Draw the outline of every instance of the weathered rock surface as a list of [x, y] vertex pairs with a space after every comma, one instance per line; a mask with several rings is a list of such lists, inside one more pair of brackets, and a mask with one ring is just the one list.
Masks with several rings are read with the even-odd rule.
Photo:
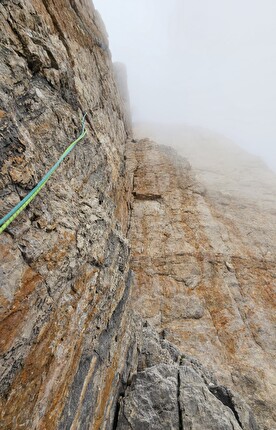
[[234, 194], [215, 193], [214, 187], [209, 194], [207, 181], [201, 186], [187, 162], [171, 149], [155, 144], [147, 139], [129, 146], [129, 164], [134, 176], [132, 223], [130, 234], [132, 246], [132, 267], [136, 275], [133, 296], [134, 307], [141, 312], [142, 316], [152, 323], [164, 337], [177, 346], [181, 351], [197, 358], [206, 366], [216, 371], [222, 383], [237, 390], [251, 406], [262, 428], [269, 430], [276, 428], [275, 379], [275, 287], [276, 223], [271, 198], [268, 206], [262, 207], [260, 200], [246, 199]]
[[251, 410], [238, 395], [223, 386], [218, 385], [216, 379], [195, 360], [182, 354], [172, 345], [166, 341], [160, 341], [154, 332], [149, 327], [144, 329], [143, 343], [138, 373], [135, 379], [127, 390], [125, 396], [121, 401], [117, 430], [175, 430], [184, 429], [195, 430], [199, 429], [210, 430], [257, 430], [258, 428]]
[[0, 237], [0, 264], [1, 414], [0, 429], [92, 429], [110, 428], [115, 411], [118, 393], [126, 383], [135, 364], [136, 342], [132, 319], [127, 304], [131, 281], [128, 262], [129, 246], [126, 236], [129, 220], [128, 200], [129, 186], [125, 171], [124, 155], [127, 132], [122, 101], [116, 86], [105, 32], [98, 16], [89, 0], [1, 0], [0, 5], [0, 143], [1, 147], [0, 156], [0, 217], [6, 214], [41, 178], [80, 131], [82, 112], [87, 112], [87, 138], [77, 146], [34, 201]]
[[[274, 209], [260, 218], [261, 210], [248, 200], [243, 208], [240, 201], [224, 195], [218, 209], [214, 195], [206, 195], [205, 188], [196, 181], [187, 162], [167, 148], [145, 141], [135, 144], [128, 142], [131, 134], [127, 95], [123, 69], [117, 66], [115, 78], [105, 31], [100, 18], [89, 0], [0, 0], [0, 197], [0, 218], [31, 190], [79, 132], [82, 113], [87, 112], [87, 138], [80, 142], [29, 207], [18, 217], [0, 237], [0, 428], [6, 430], [84, 430], [189, 428], [257, 430], [257, 426], [248, 406], [224, 384], [232, 386], [249, 401], [265, 429], [273, 429], [274, 387], [273, 312], [271, 287], [275, 270], [275, 228], [270, 217]], [[144, 331], [144, 342], [140, 345], [140, 323], [129, 304], [133, 278], [129, 263], [130, 247], [127, 237], [130, 232], [133, 243], [132, 268], [137, 272], [133, 299], [136, 310], [153, 323], [160, 333], [162, 340], [149, 329]], [[210, 372], [184, 352], [199, 358], [209, 368], [217, 372], [223, 385], [218, 384]], [[242, 235], [236, 220], [242, 209], [243, 216]], [[167, 339], [172, 341], [182, 350], [182, 354]], [[131, 208], [134, 219], [130, 228]]]

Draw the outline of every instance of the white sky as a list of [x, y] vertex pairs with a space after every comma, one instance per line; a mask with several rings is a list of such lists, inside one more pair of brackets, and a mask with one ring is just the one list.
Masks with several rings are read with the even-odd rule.
[[270, 166], [276, 170], [276, 0], [105, 0], [94, 0], [95, 7], [99, 10], [105, 23], [109, 37], [113, 60], [123, 62], [127, 65], [130, 94], [134, 121], [179, 122], [208, 128], [226, 135], [248, 150], [262, 156]]

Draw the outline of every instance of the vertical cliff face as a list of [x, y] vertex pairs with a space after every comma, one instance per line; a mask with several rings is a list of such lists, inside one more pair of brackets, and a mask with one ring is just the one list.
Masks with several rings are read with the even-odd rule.
[[[176, 345], [185, 354], [190, 354], [215, 371], [221, 381], [234, 388], [250, 403], [263, 428], [272, 429], [275, 422], [275, 306], [273, 292], [275, 285], [275, 251], [276, 235], [274, 217], [269, 191], [264, 196], [264, 207], [261, 203], [262, 196], [256, 186], [255, 193], [260, 199], [242, 198], [233, 192], [224, 193], [222, 180], [220, 192], [208, 192], [208, 181], [204, 186], [199, 183], [187, 162], [171, 149], [157, 145], [148, 140], [143, 140], [129, 148], [130, 167], [134, 173], [132, 224], [130, 234], [132, 246], [132, 267], [136, 275], [136, 279], [133, 291], [135, 308], [140, 310], [141, 314], [157, 328], [161, 336]], [[269, 200], [270, 206], [265, 205]]]
[[104, 29], [90, 1], [82, 0], [21, 0], [10, 2], [0, 1], [0, 50], [1, 54], [0, 77], [0, 128], [1, 146], [0, 161], [1, 217], [7, 213], [41, 178], [56, 161], [66, 147], [79, 133], [82, 113], [87, 112], [87, 138], [77, 146], [34, 201], [0, 237], [0, 267], [1, 411], [1, 429], [29, 429], [110, 428], [115, 412], [117, 397], [135, 364], [136, 340], [127, 306], [131, 277], [128, 264], [129, 246], [126, 236], [129, 220], [129, 183], [126, 176], [124, 155], [127, 136], [124, 111], [113, 76], [111, 60]]
[[[238, 394], [220, 383], [227, 383], [245, 397], [253, 407], [264, 429], [273, 429], [273, 352], [271, 286], [275, 267], [273, 242], [275, 231], [269, 214], [266, 219], [271, 225], [266, 252], [254, 245], [264, 239], [252, 231], [249, 241], [244, 241], [237, 224], [237, 202], [226, 197], [217, 207], [215, 195], [210, 196], [195, 178], [188, 163], [171, 150], [148, 141], [132, 142], [124, 70], [117, 65], [114, 73], [105, 32], [100, 18], [89, 0], [1, 0], [0, 5], [0, 174], [0, 218], [25, 196], [54, 164], [67, 146], [79, 134], [83, 112], [87, 112], [87, 136], [74, 149], [33, 202], [0, 236], [0, 427], [6, 430], [70, 430], [153, 429], [258, 430], [251, 411]], [[133, 309], [154, 326], [157, 332], [145, 323], [142, 335], [140, 319], [134, 315]], [[245, 216], [256, 212], [255, 205], [245, 208]], [[130, 240], [132, 244], [132, 261], [130, 265]], [[219, 382], [209, 369], [219, 374]], [[206, 368], [191, 356], [199, 358]], [[257, 215], [254, 222], [261, 225]], [[227, 214], [220, 209], [227, 206]]]

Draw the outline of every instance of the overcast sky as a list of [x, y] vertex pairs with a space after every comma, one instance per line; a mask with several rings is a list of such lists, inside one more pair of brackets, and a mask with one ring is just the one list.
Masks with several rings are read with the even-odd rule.
[[130, 94], [134, 121], [177, 122], [204, 127], [222, 133], [250, 151], [262, 156], [270, 166], [276, 169], [276, 0], [94, 0], [94, 4], [101, 14], [105, 23], [109, 37], [113, 60], [123, 62], [127, 65]]

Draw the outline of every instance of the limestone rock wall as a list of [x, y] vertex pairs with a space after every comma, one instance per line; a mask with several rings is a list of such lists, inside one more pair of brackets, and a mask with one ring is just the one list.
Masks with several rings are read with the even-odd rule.
[[249, 402], [262, 428], [269, 430], [275, 427], [275, 294], [275, 254], [276, 232], [272, 208], [262, 207], [260, 200], [240, 199], [235, 195], [223, 195], [223, 186], [220, 194], [208, 193], [208, 185], [202, 186], [196, 178], [188, 162], [170, 148], [158, 145], [146, 139], [129, 146], [129, 167], [133, 173], [133, 205], [130, 235], [132, 246], [132, 267], [135, 273], [135, 284], [133, 290], [134, 308], [140, 310], [141, 315], [157, 328], [161, 336], [174, 344], [184, 353], [195, 357], [215, 372], [222, 383], [234, 388]]
[[82, 113], [87, 112], [87, 137], [77, 146], [34, 201], [0, 237], [0, 337], [1, 359], [0, 363], [1, 429], [11, 430], [22, 429], [111, 429], [119, 393], [127, 383], [136, 361], [136, 341], [132, 319], [127, 306], [132, 277], [129, 268], [129, 244], [126, 238], [129, 221], [129, 182], [125, 170], [125, 144], [128, 137], [122, 101], [115, 83], [106, 35], [100, 19], [89, 0], [1, 0], [0, 5], [0, 174], [0, 216], [5, 215], [41, 178], [80, 131]]
[[[255, 205], [247, 202], [244, 208], [244, 218], [254, 215], [251, 231], [242, 232], [236, 221], [241, 202], [225, 196], [218, 207], [215, 196], [210, 196], [195, 178], [188, 163], [171, 150], [146, 140], [137, 144], [130, 140], [131, 131], [124, 73], [120, 65], [115, 78], [106, 34], [102, 21], [89, 0], [0, 0], [0, 218], [4, 215], [32, 189], [80, 132], [82, 114], [87, 111], [87, 138], [80, 142], [29, 207], [18, 217], [0, 237], [0, 428], [6, 430], [89, 430], [191, 428], [258, 430], [249, 406], [223, 383], [235, 388], [251, 405], [263, 429], [272, 430], [275, 405], [273, 372], [274, 368], [272, 287], [275, 265], [275, 230], [270, 217], [274, 208], [263, 218], [270, 231], [265, 248], [260, 246], [265, 230], [260, 231], [261, 219]], [[134, 310], [153, 323], [159, 335], [146, 328], [140, 341], [141, 323]], [[219, 375], [218, 383], [211, 374], [210, 369]], [[198, 357], [208, 370], [190, 356]], [[132, 243], [132, 262], [130, 266], [130, 239]]]

